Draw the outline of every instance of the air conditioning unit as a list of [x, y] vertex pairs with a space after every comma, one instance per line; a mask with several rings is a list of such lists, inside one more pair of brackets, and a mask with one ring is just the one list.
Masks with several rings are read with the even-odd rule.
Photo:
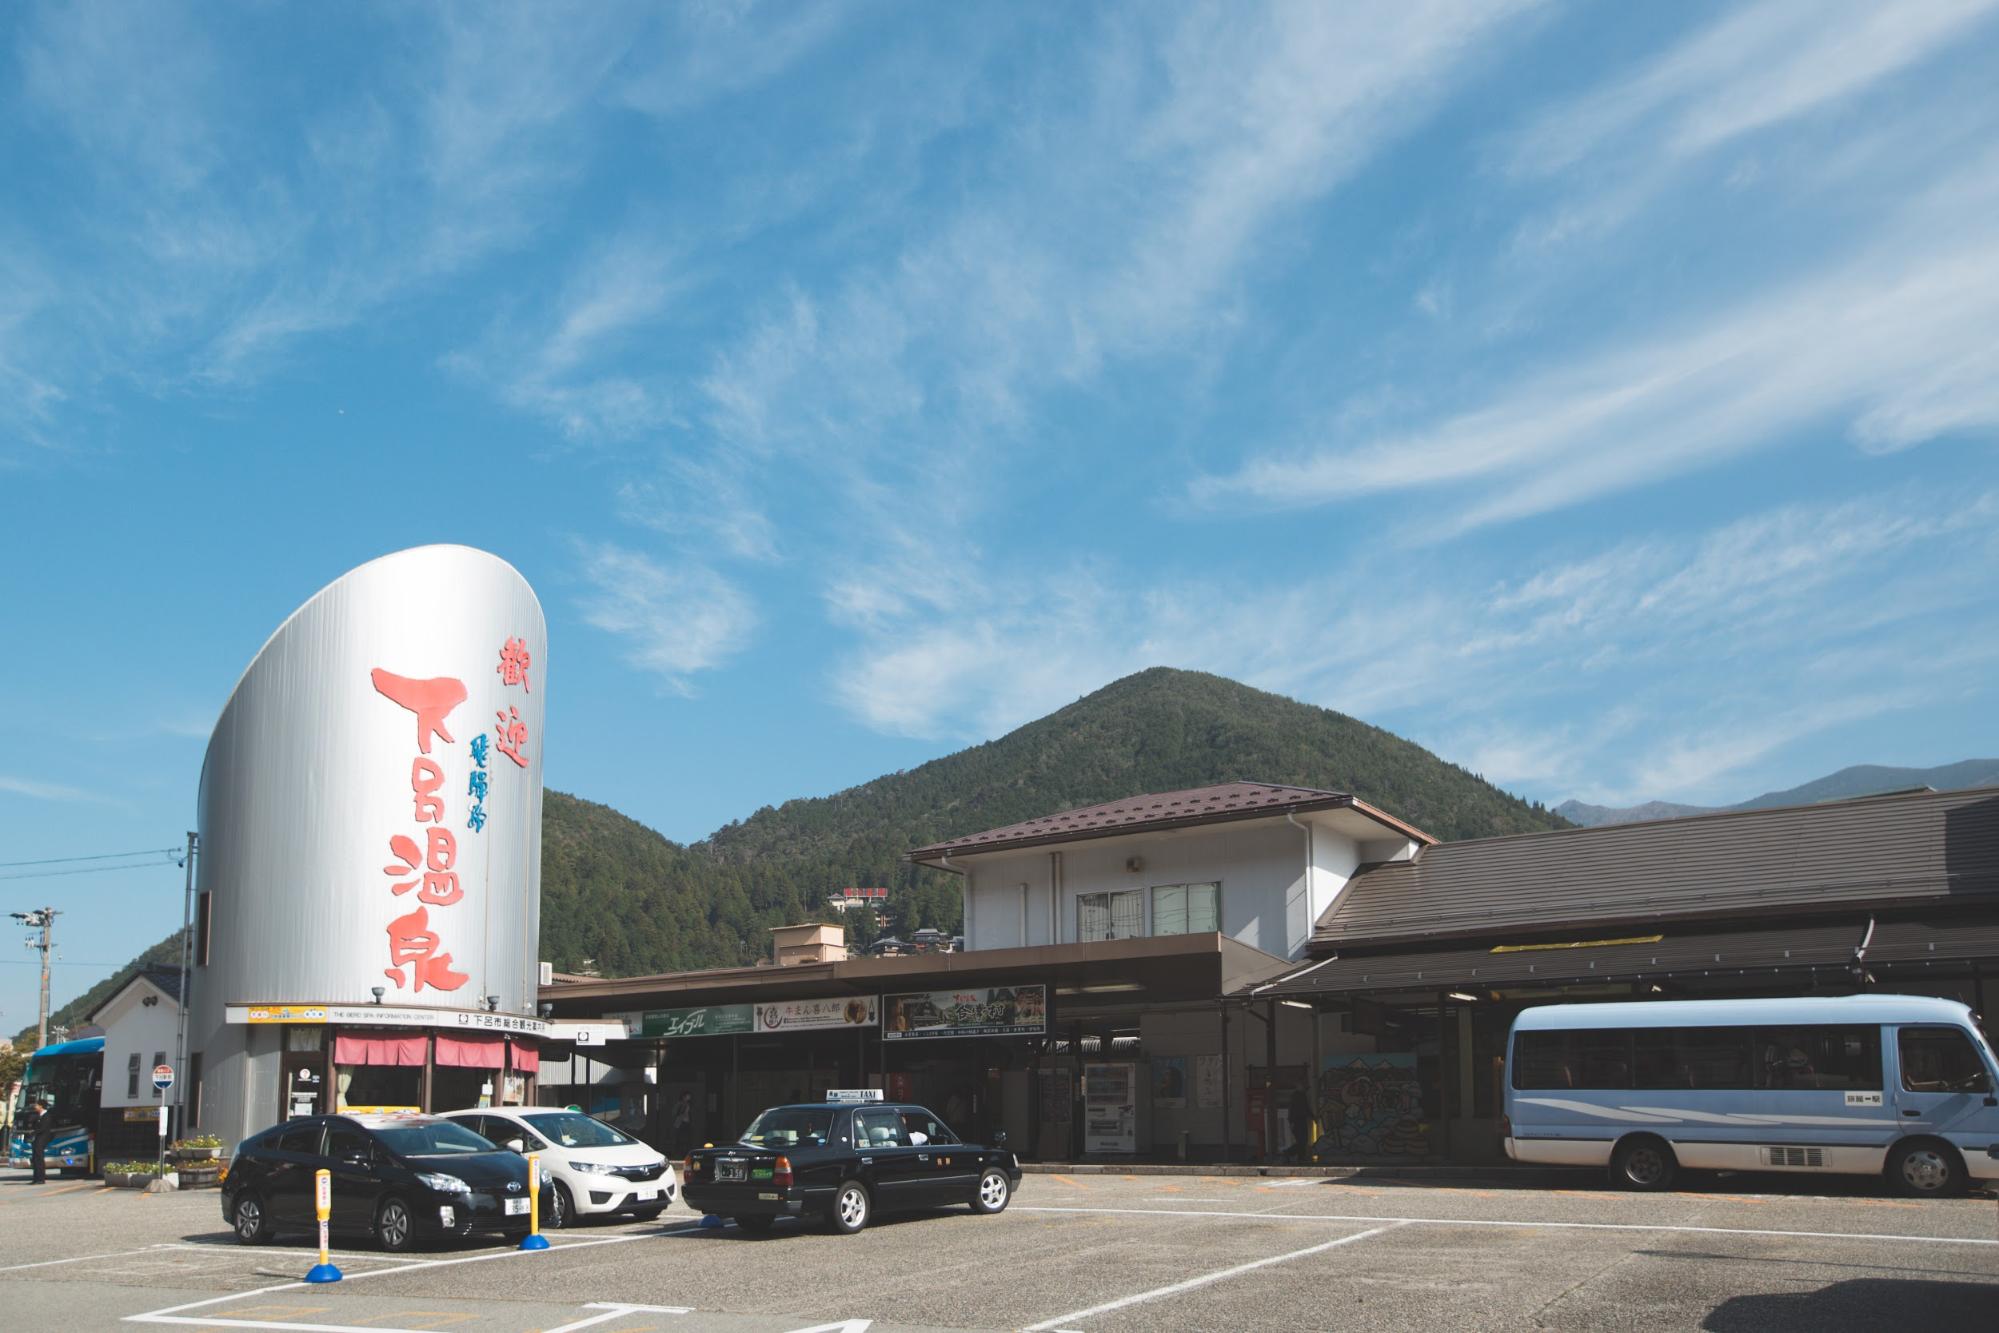
[[1144, 866], [1143, 858], [1138, 856], [1128, 857], [1125, 863], [1126, 872], [1137, 873], [1143, 870]]

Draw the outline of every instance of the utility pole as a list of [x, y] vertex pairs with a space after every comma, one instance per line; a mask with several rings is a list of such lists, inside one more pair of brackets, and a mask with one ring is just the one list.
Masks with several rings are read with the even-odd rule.
[[198, 833], [189, 830], [185, 861], [184, 909], [175, 1062], [177, 1075], [175, 1104], [178, 1135], [185, 1136], [188, 1128], [185, 1111], [187, 1094], [191, 1081], [187, 1068], [186, 1049], [191, 993], [194, 950], [192, 910]]
[[40, 981], [37, 1049], [47, 1046], [50, 982], [50, 954], [53, 947], [53, 919], [60, 914], [56, 909], [46, 906], [35, 911], [11, 913], [13, 918], [31, 929], [40, 929], [39, 941], [29, 939], [27, 947], [40, 950]]

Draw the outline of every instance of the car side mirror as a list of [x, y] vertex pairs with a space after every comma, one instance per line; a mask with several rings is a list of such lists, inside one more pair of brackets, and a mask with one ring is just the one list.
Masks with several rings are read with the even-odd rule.
[[503, 1146], [511, 1152], [522, 1155], [526, 1154], [526, 1145], [523, 1139], [517, 1137], [506, 1140]]

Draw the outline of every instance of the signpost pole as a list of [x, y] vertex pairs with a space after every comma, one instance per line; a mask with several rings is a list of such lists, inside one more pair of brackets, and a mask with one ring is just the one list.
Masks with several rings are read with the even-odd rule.
[[[174, 1069], [170, 1065], [162, 1063], [155, 1066], [153, 1073], [153, 1084], [159, 1096], [157, 1135], [156, 1181], [164, 1182], [164, 1161], [168, 1132], [168, 1118], [167, 1093], [175, 1081]], [[164, 1183], [157, 1188], [165, 1189]]]
[[531, 1252], [549, 1249], [549, 1240], [539, 1232], [539, 1188], [540, 1174], [538, 1153], [529, 1153], [526, 1157], [528, 1176], [530, 1229], [517, 1248]]
[[304, 1282], [317, 1284], [341, 1281], [343, 1276], [341, 1270], [330, 1262], [329, 1245], [329, 1229], [331, 1190], [331, 1171], [321, 1167], [315, 1173], [315, 1209], [318, 1229], [319, 1261], [305, 1276]]

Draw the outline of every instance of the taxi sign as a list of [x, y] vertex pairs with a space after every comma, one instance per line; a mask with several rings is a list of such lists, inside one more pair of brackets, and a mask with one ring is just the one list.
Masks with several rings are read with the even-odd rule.
[[884, 1092], [879, 1089], [868, 1088], [843, 1090], [833, 1089], [827, 1091], [825, 1099], [829, 1102], [878, 1102], [884, 1100]]
[[163, 1092], [171, 1088], [175, 1080], [175, 1074], [171, 1065], [164, 1063], [160, 1063], [153, 1068], [152, 1075], [153, 1086], [155, 1090]]

